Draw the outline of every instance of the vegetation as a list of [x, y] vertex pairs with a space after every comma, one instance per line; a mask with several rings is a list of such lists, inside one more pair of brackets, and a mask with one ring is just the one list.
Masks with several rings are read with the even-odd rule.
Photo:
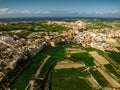
[[84, 62], [86, 64], [84, 65], [90, 66], [94, 66], [94, 62], [93, 61], [94, 59], [90, 56], [88, 52], [80, 52], [82, 53], [77, 53], [71, 54], [71, 58], [77, 59]]
[[61, 25], [53, 24], [49, 25], [48, 26], [47, 21], [40, 21], [38, 22], [10, 22], [6, 24], [8, 25], [2, 26], [0, 27], [0, 31], [4, 31], [7, 30], [5, 31], [16, 30], [23, 30], [36, 31], [41, 30], [54, 31], [67, 30], [71, 29], [69, 28]]
[[89, 52], [98, 50], [95, 48], [90, 48], [92, 47], [88, 48], [85, 48], [85, 50]]
[[[47, 60], [47, 61], [43, 67], [40, 74], [39, 73], [39, 77], [44, 77], [48, 71], [52, 64], [53, 64], [57, 61], [62, 59], [65, 58], [66, 54], [65, 55], [65, 51], [63, 47], [64, 46], [56, 46], [58, 47], [53, 48], [55, 47], [48, 47], [50, 48], [46, 50], [50, 50], [45, 52], [48, 52], [46, 53], [52, 56]], [[44, 53], [44, 52], [43, 51], [43, 53]]]
[[114, 20], [109, 21], [105, 20], [107, 21], [103, 20], [96, 19], [92, 20], [94, 19], [88, 19], [86, 20], [82, 20], [86, 23], [87, 23], [85, 26], [86, 29], [101, 29], [115, 27], [119, 27], [120, 25], [120, 21]]
[[111, 59], [112, 57], [112, 60], [116, 61], [119, 65], [120, 63], [120, 52], [111, 51], [107, 51], [108, 53], [108, 55]]
[[29, 34], [29, 33], [26, 33], [22, 34], [18, 34], [16, 35], [21, 38], [25, 38], [30, 35]]
[[[87, 77], [88, 75], [88, 73], [87, 72], [83, 72], [80, 68], [76, 69], [72, 68], [74, 69], [70, 68], [72, 69], [64, 69], [54, 70], [52, 73], [52, 78], [51, 76], [52, 82], [51, 80], [52, 90], [81, 90], [79, 89], [84, 90], [92, 90], [91, 86], [85, 81], [84, 77]], [[81, 78], [82, 76], [83, 78]]]
[[[23, 90], [24, 90], [27, 85], [29, 82], [29, 81], [33, 76], [37, 68], [37, 67], [45, 57], [44, 55], [41, 55], [41, 51], [38, 55], [30, 59], [30, 61], [28, 65], [24, 68], [23, 72], [21, 72], [21, 73], [15, 80], [12, 84], [11, 87], [12, 89]], [[22, 85], [21, 86], [21, 84], [22, 84]]]
[[103, 56], [104, 55], [104, 51], [94, 48], [90, 48], [92, 47], [88, 48], [85, 48], [86, 51], [90, 52], [94, 51], [98, 52], [98, 54]]
[[109, 86], [109, 84], [106, 80], [99, 72], [100, 71], [98, 71], [94, 69], [90, 69], [90, 72], [97, 81], [101, 86]]
[[42, 76], [44, 75], [44, 72], [45, 74], [52, 63], [53, 62], [57, 59], [55, 58], [57, 58], [61, 59], [65, 57], [66, 53], [65, 55], [65, 51], [63, 47], [64, 46], [56, 46], [58, 47], [53, 48], [55, 47], [48, 47], [43, 50], [40, 52], [34, 57], [29, 60], [29, 65], [25, 67], [25, 68], [22, 73], [18, 76], [11, 86], [13, 90], [14, 89], [16, 88], [18, 90], [24, 90], [28, 83], [29, 83], [29, 79], [30, 81], [34, 75], [34, 74], [36, 71], [38, 67], [42, 62], [43, 59], [48, 55], [54, 56], [52, 57], [51, 57], [43, 68], [42, 73], [41, 77]]
[[[7, 25], [0, 26], [0, 31], [4, 31], [7, 30], [5, 31], [16, 30], [25, 30], [36, 31], [41, 30], [54, 31], [69, 30], [72, 28], [66, 27], [61, 25], [53, 24], [48, 25], [47, 22], [48, 21], [38, 21], [34, 22], [30, 21], [32, 22], [8, 22]], [[82, 28], [80, 31], [83, 29], [83, 30], [92, 29], [101, 29], [105, 28], [118, 27], [120, 26], [120, 21], [118, 20], [107, 21], [103, 20], [95, 19], [83, 19], [82, 21], [86, 23], [84, 27], [86, 28]], [[71, 22], [71, 21], [73, 22], [77, 20], [65, 20], [67, 22]]]
[[120, 74], [117, 72], [116, 71], [114, 67], [110, 64], [105, 64], [107, 65], [104, 65], [109, 71], [119, 78], [120, 78]]
[[52, 64], [54, 64], [58, 59], [59, 58], [51, 57], [50, 57], [45, 64], [42, 69], [41, 72], [38, 77], [45, 78], [46, 75]]

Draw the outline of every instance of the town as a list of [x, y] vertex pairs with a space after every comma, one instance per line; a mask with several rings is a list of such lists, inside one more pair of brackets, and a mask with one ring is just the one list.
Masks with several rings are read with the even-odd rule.
[[[71, 22], [65, 21], [46, 21], [47, 25], [60, 25], [64, 27], [68, 27], [70, 29], [68, 30], [50, 31], [43, 30], [39, 30], [35, 29], [35, 31], [23, 30], [14, 30], [4, 31], [0, 31], [0, 82], [6, 75], [6, 74], [5, 70], [10, 69], [10, 70], [14, 70], [17, 66], [19, 61], [22, 60], [26, 61], [30, 58], [34, 56], [43, 49], [48, 46], [57, 47], [55, 46], [61, 43], [69, 43], [74, 42], [81, 46], [85, 48], [95, 48], [103, 51], [108, 50], [118, 52], [120, 51], [115, 47], [120, 47], [120, 28], [118, 27], [110, 26], [106, 28], [97, 28], [91, 29], [93, 28], [87, 29], [86, 26], [87, 23], [81, 20], [76, 20], [74, 21], [69, 21]], [[9, 23], [1, 22], [0, 25], [0, 27], [3, 27], [7, 25]], [[24, 35], [26, 36], [21, 36]]]

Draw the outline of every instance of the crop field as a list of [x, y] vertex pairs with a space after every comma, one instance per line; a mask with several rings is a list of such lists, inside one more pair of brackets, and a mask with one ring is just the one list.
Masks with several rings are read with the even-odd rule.
[[24, 90], [27, 85], [29, 81], [33, 76], [35, 72], [37, 69], [37, 68], [41, 63], [44, 58], [48, 55], [52, 55], [54, 57], [49, 58], [51, 59], [49, 60], [48, 61], [45, 66], [44, 65], [42, 72], [43, 70], [43, 74], [46, 70], [44, 70], [48, 68], [48, 64], [50, 67], [50, 63], [54, 62], [56, 59], [57, 58], [62, 59], [60, 58], [64, 58], [66, 54], [65, 55], [65, 51], [63, 47], [64, 46], [56, 46], [58, 47], [53, 48], [55, 47], [48, 47], [43, 50], [36, 55], [35, 57], [31, 58], [29, 63], [30, 63], [24, 70], [16, 79], [12, 84], [11, 86], [13, 90], [14, 89], [16, 88], [18, 90]]
[[92, 89], [90, 85], [88, 84], [84, 78], [89, 76], [88, 72], [81, 72], [83, 71], [79, 68], [75, 69], [73, 68], [69, 68], [71, 69], [63, 69], [55, 70], [52, 72], [52, 76], [51, 79], [52, 77], [51, 84], [52, 90], [81, 90], [79, 89], [84, 90], [91, 90]]
[[94, 60], [89, 54], [88, 52], [80, 52], [82, 53], [77, 53], [71, 54], [71, 58], [78, 59], [79, 61], [83, 61], [85, 65], [90, 66], [94, 66], [93, 60]]
[[109, 52], [108, 55], [111, 59], [112, 57], [112, 60], [116, 61], [116, 63], [120, 64], [120, 52], [108, 51]]
[[64, 49], [63, 46], [56, 46], [58, 47], [53, 48], [55, 47], [48, 47], [50, 48], [44, 51], [46, 52], [41, 52], [44, 54], [51, 55], [51, 56], [47, 61], [43, 67], [41, 72], [39, 76], [39, 77], [43, 77], [49, 69], [51, 65], [57, 61], [57, 60], [61, 60], [61, 59], [65, 58], [66, 54]]
[[[91, 85], [87, 80], [86, 77], [89, 77], [91, 73], [98, 83], [103, 87], [110, 86], [108, 82], [100, 73], [100, 72], [95, 69], [90, 69], [88, 73], [88, 71], [83, 71], [87, 68], [85, 67], [82, 67], [78, 68], [74, 68], [60, 69], [56, 69], [52, 70], [52, 73], [50, 73], [51, 77], [50, 75], [48, 82], [46, 83], [51, 83], [48, 86], [48, 88], [51, 87], [51, 90], [80, 90], [81, 87], [81, 90], [93, 90], [93, 89]], [[46, 75], [52, 64], [53, 64], [57, 61], [62, 60], [66, 58], [66, 53], [65, 48], [70, 46], [67, 44], [62, 44], [64, 45], [59, 45], [55, 47], [47, 47], [45, 48], [34, 57], [29, 60], [29, 63], [22, 72], [16, 79], [12, 84], [11, 86], [13, 90], [16, 88], [18, 90], [24, 90], [27, 85], [34, 75], [39, 65], [41, 65], [42, 62], [47, 55], [51, 56], [45, 63], [41, 70], [41, 71], [38, 76], [40, 78], [45, 78]], [[71, 58], [75, 59], [75, 62], [80, 62], [82, 61], [85, 65], [89, 67], [89, 66], [93, 66], [95, 65], [93, 61], [94, 61], [94, 58], [88, 53], [92, 51], [97, 51], [101, 53], [103, 51], [100, 51], [96, 49], [92, 48], [84, 49], [87, 51], [85, 52], [75, 53], [71, 54]], [[110, 64], [107, 64], [103, 66], [119, 78], [120, 76]], [[109, 54], [108, 52], [109, 55], [113, 55], [113, 54], [112, 50]], [[114, 53], [115, 57], [117, 55], [115, 51]], [[77, 45], [73, 44], [71, 45], [75, 46]], [[118, 60], [118, 57], [117, 58]]]
[[99, 72], [100, 71], [98, 71], [94, 69], [90, 69], [90, 72], [96, 80], [101, 86], [109, 86], [109, 84], [106, 80]]
[[106, 64], [105, 66], [104, 64], [105, 68], [106, 68], [112, 73], [119, 78], [120, 78], [120, 74], [117, 72], [116, 71], [114, 67], [110, 64]]
[[52, 64], [55, 63], [55, 60], [56, 62], [58, 58], [56, 58], [50, 57], [45, 64], [42, 69], [41, 72], [38, 77], [43, 78], [46, 74]]
[[33, 74], [34, 74], [36, 70], [38, 65], [41, 63], [42, 59], [46, 58], [45, 57], [43, 54], [42, 56], [40, 52], [39, 54], [31, 59], [30, 60], [29, 64], [30, 63], [29, 65], [25, 67], [24, 71], [22, 71], [22, 72], [15, 80], [12, 84], [11, 87], [12, 89], [23, 90], [24, 90], [27, 85], [29, 81], [33, 76]]
[[116, 26], [114, 27], [119, 27], [120, 23], [120, 21], [119, 20], [109, 21], [96, 20], [98, 19], [94, 20], [91, 20], [89, 19], [87, 20], [82, 20], [87, 23], [85, 26], [87, 29], [99, 29], [103, 28], [101, 29], [106, 28], [113, 27]]
[[69, 29], [71, 28], [60, 25], [54, 24], [49, 25], [48, 26], [47, 21], [41, 21], [37, 22], [25, 22], [23, 23], [19, 22], [15, 23], [13, 22], [9, 23], [5, 26], [4, 27], [0, 27], [0, 31], [4, 31], [4, 30], [8, 31], [13, 30], [21, 30], [19, 29], [23, 30], [36, 31], [42, 30], [49, 31], [54, 31], [67, 30], [71, 30]]

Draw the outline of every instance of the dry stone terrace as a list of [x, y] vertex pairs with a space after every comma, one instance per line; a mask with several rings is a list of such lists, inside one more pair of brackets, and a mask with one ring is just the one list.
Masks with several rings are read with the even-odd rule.
[[[64, 42], [76, 42], [76, 43], [81, 45], [84, 47], [92, 47], [104, 50], [105, 49], [112, 49], [114, 46], [111, 45], [107, 39], [112, 39], [116, 40], [117, 39], [115, 38], [120, 39], [120, 30], [119, 28], [115, 28], [97, 29], [93, 29], [85, 31], [81, 31], [78, 29], [83, 28], [84, 28], [85, 23], [81, 21], [71, 22], [69, 22], [49, 21], [48, 24], [51, 24], [55, 23], [61, 25], [67, 26], [72, 28], [71, 30], [65, 31], [51, 32], [53, 31], [43, 31], [33, 32], [20, 30], [8, 31], [1, 31], [0, 34], [0, 81], [5, 75], [5, 73], [3, 71], [7, 69], [7, 68], [14, 69], [18, 61], [22, 59], [27, 61], [28, 57], [36, 55], [36, 54], [46, 46], [49, 45], [54, 46], [59, 43]], [[21, 34], [25, 34], [23, 33], [29, 33], [29, 34], [26, 38], [22, 38], [17, 35]], [[5, 24], [0, 24], [3, 25]], [[104, 34], [103, 32], [104, 30]]]

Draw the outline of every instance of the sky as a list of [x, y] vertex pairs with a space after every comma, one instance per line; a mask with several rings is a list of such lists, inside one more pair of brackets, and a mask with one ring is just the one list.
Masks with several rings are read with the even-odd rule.
[[5, 17], [115, 17], [120, 18], [120, 0], [0, 0], [0, 18]]

